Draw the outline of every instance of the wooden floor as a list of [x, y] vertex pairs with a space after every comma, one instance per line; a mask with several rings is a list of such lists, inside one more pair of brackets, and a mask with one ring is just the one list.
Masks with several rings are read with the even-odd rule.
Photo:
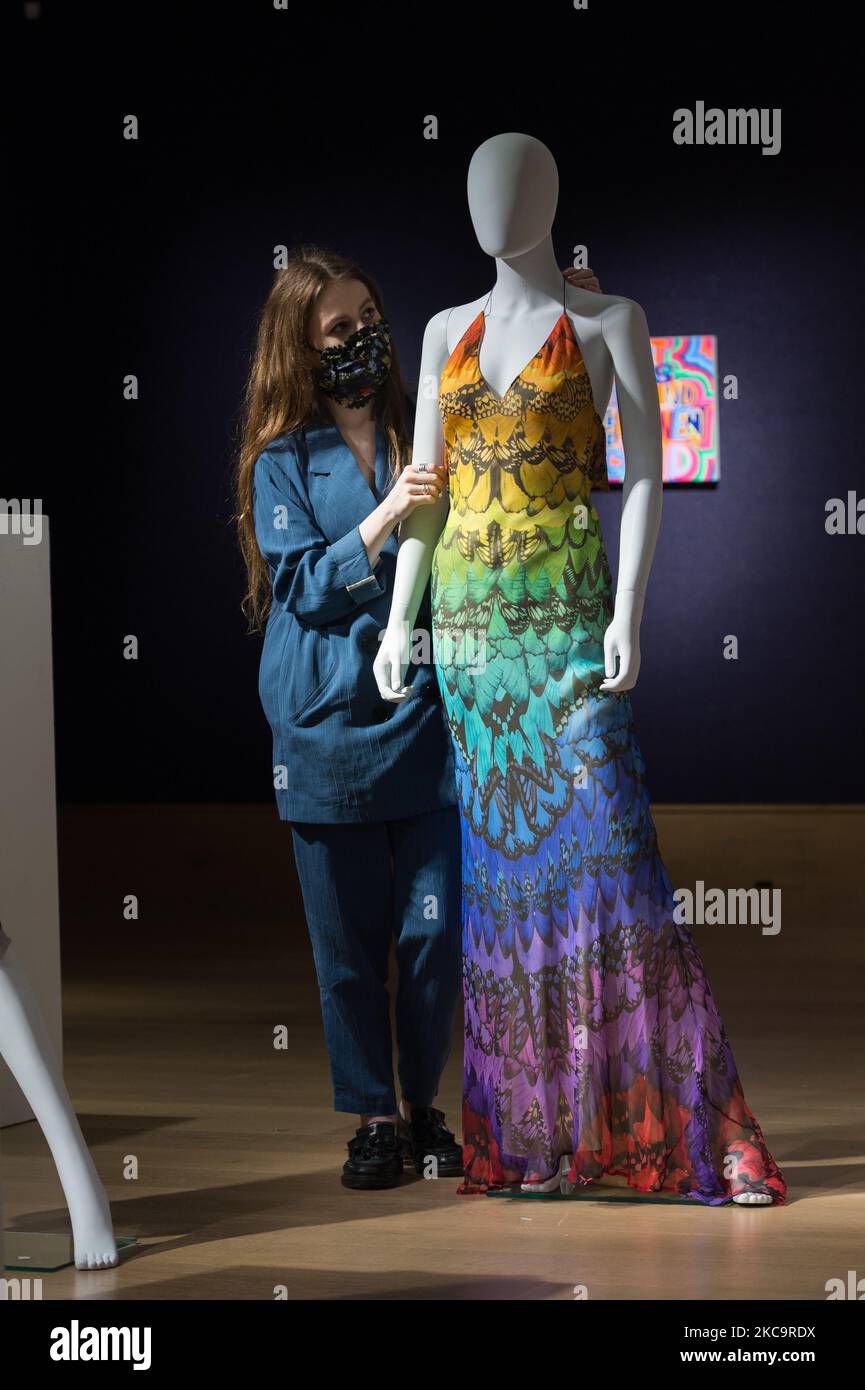
[[[865, 817], [861, 808], [654, 808], [661, 849], [675, 883], [730, 887], [770, 880], [783, 891], [782, 931], [771, 938], [754, 926], [694, 928], [751, 1107], [789, 1184], [789, 1206], [759, 1210], [454, 1196], [457, 1180], [424, 1181], [408, 1175], [398, 1190], [349, 1192], [338, 1181], [346, 1143], [358, 1121], [333, 1111], [311, 953], [299, 902], [288, 828], [267, 808], [66, 808], [60, 819], [66, 1075], [69, 1089], [111, 1201], [116, 1233], [140, 1238], [116, 1270], [90, 1273], [69, 1269], [44, 1277], [44, 1298], [272, 1300], [279, 1285], [294, 1299], [572, 1299], [578, 1285], [593, 1299], [825, 1299], [826, 1280], [864, 1272], [862, 1231], [865, 1220], [865, 1083], [862, 1064], [863, 860]], [[32, 1123], [2, 1132], [6, 1224], [22, 1231], [66, 1228], [62, 1194], [40, 1130]], [[458, 1030], [438, 1101], [458, 1135], [462, 1052]], [[141, 920], [124, 922], [120, 899], [132, 891], [140, 897]], [[290, 1034], [290, 1050], [274, 1050], [273, 1031], [284, 1023]], [[132, 1156], [138, 1177], [123, 1176]]]

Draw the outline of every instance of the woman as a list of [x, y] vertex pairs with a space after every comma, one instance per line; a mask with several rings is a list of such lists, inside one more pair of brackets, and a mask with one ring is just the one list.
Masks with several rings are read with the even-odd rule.
[[[453, 760], [431, 657], [429, 593], [423, 595], [415, 629], [418, 644], [407, 679], [413, 696], [396, 707], [380, 700], [372, 663], [388, 620], [400, 522], [416, 508], [435, 504], [444, 484], [445, 470], [421, 471], [409, 462], [414, 408], [404, 389], [378, 291], [369, 276], [350, 260], [315, 247], [301, 247], [276, 277], [263, 309], [246, 394], [242, 442], [235, 481], [239, 538], [248, 573], [246, 610], [254, 629], [268, 618], [258, 688], [273, 734], [274, 785], [280, 819], [289, 821], [319, 985], [336, 1109], [360, 1115], [341, 1180], [352, 1189], [394, 1186], [407, 1159], [422, 1173], [463, 1177], [462, 1151], [433, 1102], [449, 1049], [456, 1006], [461, 995], [460, 832]], [[400, 1102], [397, 1106], [393, 1076], [387, 975], [390, 936], [395, 934], [399, 976], [396, 1010]], [[591, 270], [571, 277], [594, 289]]]

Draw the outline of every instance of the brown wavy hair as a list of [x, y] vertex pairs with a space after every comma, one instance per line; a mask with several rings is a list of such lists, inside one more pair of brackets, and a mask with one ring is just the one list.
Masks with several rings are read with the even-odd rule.
[[[272, 606], [268, 565], [258, 546], [253, 519], [253, 481], [256, 459], [276, 438], [304, 423], [333, 422], [314, 379], [319, 357], [309, 346], [308, 329], [312, 308], [321, 290], [333, 280], [354, 279], [364, 283], [380, 315], [384, 316], [380, 293], [373, 279], [352, 260], [313, 244], [294, 249], [285, 268], [278, 269], [258, 320], [256, 339], [245, 389], [240, 427], [240, 443], [232, 478], [237, 534], [247, 574], [247, 591], [240, 605], [252, 631], [260, 631]], [[389, 467], [394, 478], [411, 460], [411, 443], [406, 433], [405, 386], [392, 340], [390, 374], [375, 397], [374, 416], [387, 441]]]

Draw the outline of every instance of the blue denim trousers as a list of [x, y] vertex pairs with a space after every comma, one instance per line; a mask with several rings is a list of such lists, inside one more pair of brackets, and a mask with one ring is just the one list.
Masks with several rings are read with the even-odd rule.
[[336, 1110], [364, 1114], [389, 1114], [396, 1111], [389, 995], [387, 989], [390, 942], [394, 936], [399, 978], [395, 1009], [399, 1082], [405, 1100], [416, 1106], [432, 1105], [450, 1049], [456, 1004], [461, 995], [461, 937], [460, 904], [461, 854], [459, 812], [453, 805], [408, 818], [374, 823], [292, 823], [294, 851], [317, 974]]

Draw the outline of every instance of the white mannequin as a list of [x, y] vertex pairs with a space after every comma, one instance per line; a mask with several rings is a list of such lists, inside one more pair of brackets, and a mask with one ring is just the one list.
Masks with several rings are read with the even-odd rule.
[[[640, 666], [639, 631], [645, 593], [659, 528], [662, 502], [662, 450], [658, 394], [645, 313], [634, 301], [569, 286], [567, 298], [569, 315], [585, 360], [598, 413], [602, 416], [615, 378], [627, 464], [623, 493], [619, 570], [614, 617], [605, 635], [605, 679], [598, 688], [604, 692], [632, 689]], [[483, 339], [480, 369], [487, 383], [501, 396], [538, 349], [561, 311], [562, 277], [553, 248], [551, 229], [558, 199], [558, 173], [552, 154], [539, 140], [523, 134], [507, 133], [487, 139], [472, 155], [468, 176], [469, 211], [481, 247], [496, 258], [497, 275]], [[374, 667], [382, 697], [390, 700], [406, 698], [410, 688], [403, 686], [413, 624], [431, 568], [432, 554], [448, 514], [447, 490], [434, 506], [418, 507], [400, 527], [400, 547], [389, 625]], [[444, 443], [436, 386], [453, 347], [486, 302], [487, 294], [470, 304], [439, 312], [429, 321], [424, 335], [412, 457], [431, 466], [444, 464]]]
[[42, 1011], [21, 963], [16, 959], [14, 943], [10, 941], [0, 959], [0, 1053], [20, 1086], [44, 1134], [52, 1154], [68, 1206], [73, 1233], [75, 1266], [80, 1269], [97, 1269], [118, 1264], [118, 1259], [107, 1198], [76, 1118]]
[[[606, 677], [598, 691], [627, 691], [635, 686], [640, 666], [639, 634], [645, 594], [659, 529], [662, 504], [662, 446], [659, 401], [646, 315], [635, 301], [569, 286], [565, 304], [589, 373], [596, 410], [602, 419], [615, 380], [626, 463], [623, 491], [618, 580], [613, 617], [604, 639]], [[467, 187], [470, 216], [481, 248], [496, 259], [496, 275], [478, 365], [487, 385], [501, 397], [541, 346], [561, 312], [562, 277], [553, 248], [551, 230], [558, 200], [558, 171], [550, 150], [533, 136], [507, 132], [487, 139], [474, 153], [469, 166]], [[389, 623], [374, 664], [375, 679], [384, 700], [405, 700], [412, 690], [403, 684], [411, 649], [411, 634], [423, 591], [430, 577], [433, 551], [448, 515], [449, 501], [446, 487], [436, 503], [418, 507], [401, 523], [399, 551]], [[435, 314], [424, 332], [412, 461], [430, 466], [444, 466], [444, 438], [438, 404], [438, 384], [453, 347], [487, 302], [487, 293], [480, 300]], [[732, 1199], [741, 1204], [772, 1204], [771, 1195], [754, 1193]], [[526, 1184], [533, 1190], [550, 1190], [547, 1184]]]

